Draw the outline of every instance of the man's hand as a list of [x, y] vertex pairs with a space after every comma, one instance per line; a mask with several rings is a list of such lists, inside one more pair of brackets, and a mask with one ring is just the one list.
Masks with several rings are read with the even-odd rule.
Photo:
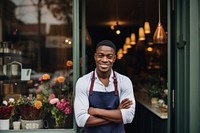
[[95, 109], [97, 109], [99, 108], [89, 107], [88, 111], [88, 115], [89, 114], [93, 116], [97, 115], [95, 111]]
[[121, 100], [123, 101], [119, 104], [118, 109], [126, 109], [130, 108], [130, 107], [133, 103], [132, 104], [132, 100], [130, 100], [127, 98], [123, 99], [125, 100]]

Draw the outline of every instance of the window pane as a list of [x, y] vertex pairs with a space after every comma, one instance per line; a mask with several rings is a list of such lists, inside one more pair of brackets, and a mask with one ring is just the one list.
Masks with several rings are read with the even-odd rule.
[[[0, 54], [0, 77], [2, 81], [0, 91], [1, 98], [0, 100], [2, 105], [3, 98], [7, 99], [10, 97], [20, 100], [20, 97], [26, 96], [25, 101], [27, 97], [33, 99], [42, 100], [42, 109], [45, 110], [41, 116], [41, 119], [45, 120], [45, 128], [55, 128], [56, 123], [53, 118], [61, 119], [61, 117], [67, 118], [66, 122], [63, 126], [66, 128], [72, 128], [73, 123], [73, 119], [71, 111], [72, 107], [72, 98], [71, 98], [73, 91], [72, 83], [73, 75], [72, 66], [73, 68], [72, 55], [72, 0], [3, 0], [1, 6], [0, 14], [1, 13], [0, 17], [2, 21], [2, 34]], [[39, 113], [35, 112], [38, 115], [30, 117], [32, 110], [25, 116], [22, 108], [18, 106], [16, 114], [22, 115], [22, 119], [38, 119]], [[50, 79], [41, 78], [45, 74], [49, 75]], [[19, 117], [15, 116], [12, 120], [19, 120]], [[56, 100], [53, 98], [58, 98], [60, 101], [53, 104]], [[33, 101], [31, 106], [36, 106], [35, 101]], [[29, 128], [25, 124], [25, 128]], [[41, 106], [37, 105], [38, 109]], [[22, 102], [24, 101], [20, 101], [20, 106]]]

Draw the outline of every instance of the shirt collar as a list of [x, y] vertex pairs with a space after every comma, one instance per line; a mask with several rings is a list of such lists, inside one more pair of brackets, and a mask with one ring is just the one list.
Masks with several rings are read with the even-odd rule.
[[[111, 69], [111, 74], [109, 78], [109, 82], [114, 80], [114, 78], [112, 77], [114, 77], [113, 73], [113, 69]], [[99, 79], [97, 75], [96, 68], [95, 71], [95, 79], [98, 79], [99, 81]]]

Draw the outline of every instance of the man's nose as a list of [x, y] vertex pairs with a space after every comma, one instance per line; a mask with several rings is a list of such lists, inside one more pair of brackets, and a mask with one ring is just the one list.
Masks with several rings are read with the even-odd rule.
[[108, 61], [108, 60], [107, 56], [103, 56], [102, 61]]

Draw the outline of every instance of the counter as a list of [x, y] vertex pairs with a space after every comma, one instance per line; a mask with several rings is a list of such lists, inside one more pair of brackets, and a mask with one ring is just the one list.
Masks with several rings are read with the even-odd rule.
[[162, 119], [167, 119], [168, 115], [167, 116], [167, 112], [162, 112], [159, 107], [158, 105], [152, 105], [150, 102], [150, 98], [149, 100], [147, 93], [143, 90], [139, 90], [141, 91], [136, 91], [135, 94], [136, 101], [138, 102], [146, 108], [157, 116]]
[[146, 92], [142, 90], [135, 92], [136, 103], [136, 107], [135, 118], [134, 118], [132, 123], [131, 124], [127, 124], [125, 125], [126, 133], [163, 133], [167, 133], [167, 113], [163, 112], [161, 112], [158, 106], [155, 106], [150, 103], [150, 100]]

